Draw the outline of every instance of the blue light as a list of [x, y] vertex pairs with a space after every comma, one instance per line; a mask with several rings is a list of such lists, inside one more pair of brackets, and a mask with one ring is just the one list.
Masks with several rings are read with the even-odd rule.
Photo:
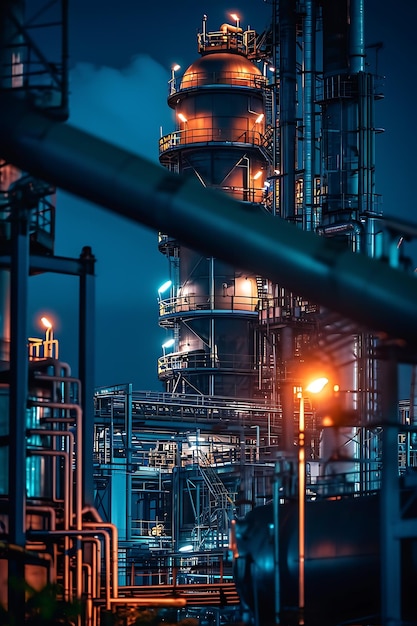
[[172, 281], [170, 280], [168, 280], [165, 282], [159, 287], [158, 292], [160, 294], [164, 293], [166, 291], [171, 287], [172, 283]]

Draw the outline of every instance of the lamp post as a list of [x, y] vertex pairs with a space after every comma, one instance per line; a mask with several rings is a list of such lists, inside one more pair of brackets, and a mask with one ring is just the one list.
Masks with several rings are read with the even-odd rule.
[[[305, 411], [303, 389], [302, 387], [297, 394], [299, 401], [299, 424], [298, 447], [298, 494], [299, 508], [298, 512], [299, 530], [298, 538], [299, 552], [299, 625], [304, 624], [305, 592], [305, 502], [306, 480], [305, 445]], [[313, 393], [320, 393], [329, 381], [323, 376], [312, 381], [305, 387], [305, 391]]]
[[164, 358], [166, 355], [166, 349], [173, 347], [175, 340], [173, 337], [162, 344], [163, 354]]
[[175, 73], [180, 69], [180, 65], [178, 64], [174, 64], [171, 68], [171, 77], [169, 81], [169, 85], [170, 85], [169, 91], [170, 95], [171, 95], [176, 92], [176, 78]]
[[51, 322], [46, 317], [42, 317], [41, 320], [42, 323], [45, 328], [45, 340], [43, 341], [44, 353], [44, 358], [58, 358], [58, 341], [54, 337], [53, 327]]

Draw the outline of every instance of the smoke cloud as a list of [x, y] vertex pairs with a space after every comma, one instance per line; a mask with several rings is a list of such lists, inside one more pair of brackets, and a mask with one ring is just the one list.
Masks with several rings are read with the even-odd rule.
[[[135, 389], [160, 389], [156, 371], [156, 363], [165, 334], [158, 327], [157, 288], [166, 278], [168, 270], [167, 260], [157, 250], [157, 234], [110, 213], [103, 209], [58, 190], [57, 194], [55, 255], [78, 258], [83, 246], [90, 245], [96, 258], [96, 323], [95, 336], [96, 385], [105, 385], [132, 382]], [[129, 66], [121, 70], [82, 63], [76, 65], [70, 74], [70, 124], [128, 150], [153, 160], [158, 161], [158, 141], [162, 125], [166, 134], [172, 129], [172, 116], [166, 101], [168, 89], [166, 69], [145, 54], [134, 58]], [[60, 359], [69, 363], [75, 375], [77, 367], [78, 278], [58, 275], [42, 275], [30, 279], [30, 335], [41, 336], [39, 318], [46, 312], [54, 319], [56, 336], [60, 342]]]

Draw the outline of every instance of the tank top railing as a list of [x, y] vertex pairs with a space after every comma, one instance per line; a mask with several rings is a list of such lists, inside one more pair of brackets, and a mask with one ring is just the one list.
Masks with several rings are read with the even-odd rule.
[[258, 131], [245, 129], [227, 128], [197, 128], [193, 129], [178, 130], [161, 137], [159, 141], [159, 150], [160, 154], [172, 149], [185, 146], [188, 144], [217, 142], [228, 143], [238, 143], [249, 144], [255, 146], [264, 146], [264, 136]]
[[229, 50], [238, 51], [249, 57], [256, 55], [256, 32], [252, 30], [242, 32], [239, 28], [227, 27], [219, 31], [214, 31], [206, 33], [199, 33], [197, 37], [198, 39], [198, 49], [199, 53], [218, 50]]
[[248, 87], [252, 89], [264, 89], [268, 81], [264, 76], [250, 72], [235, 70], [221, 70], [223, 71], [203, 72], [193, 72], [191, 71], [183, 76], [180, 86], [180, 91], [209, 85], [213, 86], [218, 85], [226, 85], [236, 87]]
[[252, 356], [248, 354], [244, 355], [232, 354], [223, 354], [219, 356], [214, 356], [199, 350], [189, 352], [173, 353], [163, 356], [158, 359], [158, 375], [167, 374], [165, 373], [188, 369], [189, 370], [197, 370], [210, 368], [231, 370], [241, 372], [253, 371], [254, 367]]
[[189, 294], [159, 301], [159, 312], [160, 316], [175, 314], [185, 312], [216, 309], [230, 311], [257, 311], [259, 301], [257, 296], [231, 295], [216, 294], [212, 303], [209, 294], [202, 294], [189, 293]]

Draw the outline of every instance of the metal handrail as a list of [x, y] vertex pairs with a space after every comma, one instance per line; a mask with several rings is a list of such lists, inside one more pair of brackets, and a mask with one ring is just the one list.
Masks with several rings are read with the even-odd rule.
[[167, 151], [190, 144], [197, 143], [226, 142], [231, 143], [248, 144], [252, 146], [264, 146], [264, 137], [262, 133], [256, 130], [249, 130], [245, 128], [235, 129], [237, 128], [223, 128], [209, 127], [207, 128], [198, 128], [194, 129], [190, 128], [174, 131], [160, 138], [159, 143], [159, 153], [161, 154]]
[[161, 300], [159, 302], [159, 313], [160, 317], [168, 315], [201, 310], [212, 310], [217, 309], [222, 310], [244, 312], [250, 311], [254, 312], [258, 309], [259, 301], [258, 296], [230, 295], [216, 295], [213, 302], [208, 294], [190, 294]]

